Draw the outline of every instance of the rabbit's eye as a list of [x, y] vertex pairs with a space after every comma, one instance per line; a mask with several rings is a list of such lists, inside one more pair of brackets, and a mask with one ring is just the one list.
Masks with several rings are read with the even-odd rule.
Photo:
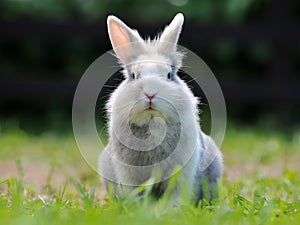
[[167, 77], [169, 80], [173, 80], [174, 76], [173, 78], [173, 74], [174, 73], [170, 72], [167, 74]]
[[131, 73], [130, 76], [131, 79], [135, 79], [136, 77], [134, 73]]

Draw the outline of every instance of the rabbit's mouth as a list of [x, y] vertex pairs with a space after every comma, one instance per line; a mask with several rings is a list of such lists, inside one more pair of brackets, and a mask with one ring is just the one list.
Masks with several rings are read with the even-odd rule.
[[152, 101], [149, 101], [148, 105], [147, 105], [145, 110], [146, 112], [150, 112], [151, 114], [151, 112], [156, 114], [161, 112], [159, 110], [157, 107], [157, 105], [154, 105]]
[[130, 120], [133, 123], [138, 125], [142, 125], [149, 124], [150, 121], [155, 117], [163, 117], [163, 114], [159, 111], [156, 109], [152, 107], [146, 107], [148, 108], [143, 108], [145, 109], [137, 113], [131, 115]]
[[153, 101], [152, 98], [151, 99], [147, 99], [144, 104], [145, 110], [146, 111], [157, 111], [157, 107], [155, 106]]
[[148, 115], [153, 116], [155, 115], [156, 116], [160, 115], [161, 113], [153, 104], [149, 103], [145, 109], [143, 110], [143, 114], [147, 117]]
[[144, 110], [147, 112], [158, 112], [158, 110], [156, 110], [153, 106], [149, 105], [151, 106], [147, 106], [149, 107]]
[[159, 117], [166, 118], [165, 112], [161, 106], [160, 101], [159, 99], [153, 99], [149, 100], [148, 98], [143, 98], [135, 103], [132, 107], [130, 111], [130, 121], [137, 124], [145, 124], [149, 123], [151, 119], [155, 117]]
[[146, 108], [146, 110], [150, 111], [155, 110], [152, 103], [151, 102], [150, 100], [147, 110]]

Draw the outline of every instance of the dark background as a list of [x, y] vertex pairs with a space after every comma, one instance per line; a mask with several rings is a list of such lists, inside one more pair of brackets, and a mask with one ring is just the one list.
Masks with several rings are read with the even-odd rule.
[[62, 130], [71, 127], [71, 112], [73, 96], [78, 82], [83, 73], [96, 58], [111, 48], [106, 29], [106, 19], [109, 14], [116, 15], [131, 27], [137, 29], [143, 37], [153, 37], [166, 26], [177, 12], [183, 12], [185, 16], [185, 23], [179, 43], [199, 55], [213, 71], [219, 81], [226, 100], [229, 120], [236, 123], [249, 124], [262, 124], [273, 129], [288, 129], [299, 127], [300, 111], [300, 1], [263, 0], [259, 1], [251, 0], [202, 0], [136, 1], [120, 0], [116, 1], [50, 0], [41, 1], [27, 0], [1, 0], [0, 6], [0, 121], [4, 124], [12, 121], [22, 128], [43, 131], [53, 127]]

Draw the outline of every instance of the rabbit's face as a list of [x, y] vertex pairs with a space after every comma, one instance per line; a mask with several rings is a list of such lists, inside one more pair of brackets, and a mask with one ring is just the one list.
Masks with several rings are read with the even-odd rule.
[[183, 14], [177, 14], [169, 26], [167, 26], [159, 38], [152, 41], [144, 41], [139, 35], [137, 31], [131, 29], [117, 18], [113, 16], [109, 16], [108, 21], [108, 28], [110, 39], [116, 54], [123, 66], [126, 79], [117, 89], [113, 94], [108, 104], [109, 112], [119, 118], [121, 121], [128, 120], [136, 124], [143, 124], [148, 123], [153, 117], [162, 117], [166, 119], [180, 121], [180, 116], [186, 111], [196, 110], [197, 101], [185, 83], [176, 74], [178, 68], [181, 66], [182, 54], [177, 51], [177, 43], [183, 22]]
[[142, 125], [148, 123], [154, 117], [161, 117], [166, 120], [180, 121], [180, 115], [186, 110], [191, 110], [191, 106], [195, 109], [196, 99], [186, 85], [176, 74], [176, 68], [171, 64], [171, 60], [166, 57], [159, 55], [150, 56], [148, 55], [141, 55], [136, 62], [126, 67], [126, 79], [115, 92], [112, 97], [113, 98], [111, 111], [117, 113], [119, 117], [122, 115], [124, 119], [129, 119], [131, 123]]

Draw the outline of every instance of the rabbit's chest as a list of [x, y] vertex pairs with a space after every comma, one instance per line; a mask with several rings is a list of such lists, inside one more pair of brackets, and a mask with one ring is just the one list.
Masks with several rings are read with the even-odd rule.
[[[167, 123], [165, 135], [162, 140], [158, 143], [147, 143], [155, 147], [149, 150], [146, 145], [144, 146], [140, 146], [140, 150], [136, 150], [128, 148], [127, 146], [119, 141], [114, 143], [116, 156], [119, 160], [127, 164], [135, 166], [147, 166], [155, 164], [160, 162], [164, 160], [170, 156], [175, 150], [179, 142], [181, 135], [182, 135], [181, 130], [181, 125], [179, 121], [174, 123]], [[141, 126], [131, 125], [131, 131], [135, 137], [144, 140], [148, 139], [150, 135], [154, 135], [152, 134], [157, 131], [154, 129], [149, 130], [149, 126]], [[153, 142], [157, 141], [154, 137]]]

